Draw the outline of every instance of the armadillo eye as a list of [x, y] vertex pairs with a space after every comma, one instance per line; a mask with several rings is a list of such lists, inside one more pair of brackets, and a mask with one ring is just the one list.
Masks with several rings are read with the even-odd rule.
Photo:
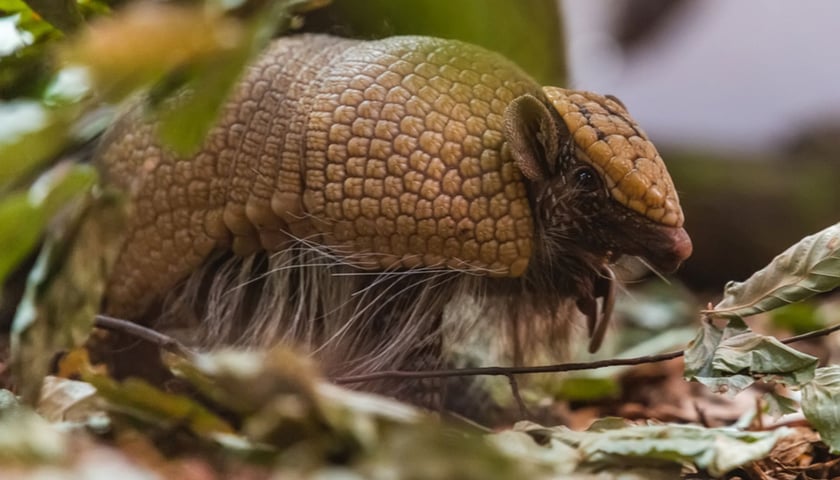
[[573, 172], [573, 179], [576, 187], [585, 192], [592, 192], [598, 190], [600, 187], [600, 181], [596, 172], [591, 167], [580, 167]]

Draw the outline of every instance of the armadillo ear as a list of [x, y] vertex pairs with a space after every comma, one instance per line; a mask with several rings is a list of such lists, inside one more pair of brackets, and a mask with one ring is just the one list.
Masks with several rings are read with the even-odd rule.
[[563, 121], [548, 105], [531, 95], [524, 95], [514, 99], [506, 109], [504, 121], [505, 134], [515, 163], [527, 179], [534, 181], [545, 180], [555, 174], [562, 141], [570, 135]]

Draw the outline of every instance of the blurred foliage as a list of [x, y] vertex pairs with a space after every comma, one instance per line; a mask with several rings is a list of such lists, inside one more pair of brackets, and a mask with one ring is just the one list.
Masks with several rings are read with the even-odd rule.
[[[581, 361], [602, 360], [612, 358], [633, 358], [678, 350], [696, 334], [696, 326], [667, 328], [656, 331], [639, 329], [626, 325], [621, 325], [620, 334], [609, 335], [611, 342], [606, 345], [604, 349], [596, 354], [589, 354], [575, 359]], [[588, 402], [621, 397], [621, 375], [631, 370], [634, 366], [615, 366], [569, 373], [565, 375], [548, 375], [542, 378], [538, 389], [551, 394], [554, 399]], [[636, 298], [636, 306], [645, 301]], [[616, 340], [621, 340], [620, 345], [616, 345]]]
[[771, 312], [771, 319], [773, 326], [782, 329], [789, 331], [795, 334], [801, 334], [828, 326], [828, 321], [823, 313], [817, 306], [815, 302], [807, 301], [806, 302], [793, 304], [776, 309]]
[[562, 427], [546, 428], [525, 422], [517, 425], [517, 430], [523, 431], [535, 438], [560, 442], [576, 449], [579, 466], [589, 471], [621, 468], [627, 473], [620, 478], [661, 479], [678, 478], [685, 464], [691, 465], [717, 478], [737, 467], [763, 457], [771, 451], [778, 440], [790, 434], [789, 430], [782, 428], [767, 432], [749, 432], [728, 428], [715, 429], [689, 425], [634, 425], [612, 417], [593, 423], [586, 431], [578, 432]]
[[38, 395], [43, 378], [50, 372], [56, 353], [81, 345], [87, 341], [93, 326], [94, 317], [98, 313], [111, 266], [116, 260], [123, 233], [124, 204], [113, 195], [101, 194], [88, 196], [75, 210], [75, 218], [48, 232], [39, 256], [29, 275], [24, 296], [18, 308], [11, 331], [12, 349], [11, 361], [17, 384], [18, 392], [25, 401], [32, 403]]
[[13, 98], [24, 97], [38, 98], [51, 77], [54, 70], [51, 58], [45, 54], [46, 48], [57, 40], [63, 38], [63, 34], [31, 9], [23, 0], [3, 0], [0, 4], [0, 26], [3, 34], [0, 61], [0, 100], [9, 100]]
[[[718, 476], [764, 456], [791, 431], [783, 428], [767, 432], [750, 432], [732, 428], [719, 429], [680, 425], [635, 425], [616, 419], [604, 419], [581, 432], [523, 422], [503, 432], [488, 434], [446, 426], [434, 420], [430, 415], [394, 401], [344, 389], [322, 382], [309, 361], [283, 348], [262, 352], [223, 351], [186, 358], [169, 357], [168, 364], [192, 394], [166, 392], [140, 380], [114, 381], [103, 368], [91, 365], [84, 350], [78, 348], [62, 358], [60, 372], [81, 380], [51, 377], [35, 408], [45, 418], [18, 404], [10, 393], [0, 391], [0, 443], [4, 445], [0, 468], [34, 476], [48, 471], [71, 478], [86, 471], [133, 477], [142, 473], [175, 479], [187, 458], [193, 470], [235, 478], [275, 478], [410, 479], [583, 479], [630, 480], [676, 478], [680, 473], [706, 471]], [[121, 448], [103, 452], [107, 438]]]
[[561, 86], [565, 85], [566, 76], [565, 53], [560, 11], [555, 0], [428, 0], [395, 1], [389, 0], [368, 0], [362, 3], [354, 0], [333, 0], [331, 5], [313, 12], [307, 18], [303, 29], [307, 31], [324, 32], [363, 39], [378, 38], [395, 35], [427, 35], [460, 40], [476, 44], [501, 53], [514, 61], [543, 84]]
[[12, 393], [6, 390], [0, 390], [0, 464], [39, 465], [57, 463], [67, 457], [68, 441], [61, 431], [55, 428], [39, 415], [19, 404]]
[[45, 173], [25, 192], [18, 192], [8, 195], [0, 205], [0, 225], [18, 225], [16, 229], [5, 228], [0, 230], [0, 250], [4, 253], [0, 259], [0, 284], [2, 284], [9, 272], [29, 251], [35, 247], [40, 239], [40, 235], [50, 220], [74, 201], [77, 197], [95, 184], [97, 176], [93, 168], [87, 165], [76, 165], [66, 163], [58, 165]]

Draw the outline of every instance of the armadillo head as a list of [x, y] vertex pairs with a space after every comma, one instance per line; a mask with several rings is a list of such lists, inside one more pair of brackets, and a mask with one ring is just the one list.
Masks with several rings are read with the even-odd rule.
[[579, 299], [578, 306], [593, 321], [596, 298], [603, 296], [611, 305], [614, 286], [609, 265], [623, 255], [644, 257], [656, 270], [672, 272], [691, 254], [692, 244], [683, 226], [684, 218], [673, 183], [662, 159], [653, 145], [617, 99], [587, 92], [544, 87], [545, 100], [527, 95], [515, 99], [506, 110], [505, 128], [511, 155], [526, 179], [534, 214], [536, 235], [535, 256], [529, 268], [536, 275], [568, 276]]

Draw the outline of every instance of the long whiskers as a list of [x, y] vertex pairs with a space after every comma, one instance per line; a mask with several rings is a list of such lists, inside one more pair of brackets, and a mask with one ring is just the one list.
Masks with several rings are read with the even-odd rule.
[[642, 257], [636, 257], [642, 264], [667, 285], [671, 285], [671, 282], [648, 261]]

